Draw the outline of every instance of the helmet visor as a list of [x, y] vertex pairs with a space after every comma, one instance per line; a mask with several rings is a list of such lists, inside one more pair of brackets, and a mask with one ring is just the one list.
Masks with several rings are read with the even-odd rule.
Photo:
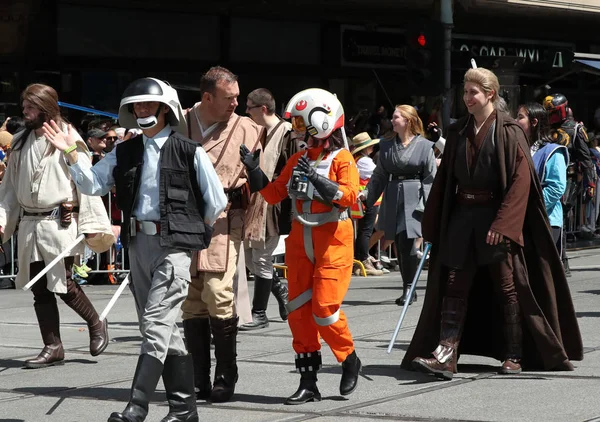
[[307, 129], [306, 125], [302, 116], [292, 116], [291, 121], [292, 123], [292, 127], [295, 132], [304, 133]]

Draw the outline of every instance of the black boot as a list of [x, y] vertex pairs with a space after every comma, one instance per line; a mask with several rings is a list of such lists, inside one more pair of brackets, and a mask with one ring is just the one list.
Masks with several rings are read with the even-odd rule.
[[252, 311], [252, 322], [246, 323], [239, 327], [239, 331], [250, 331], [268, 327], [269, 323], [266, 312], [269, 296], [271, 292], [271, 288], [272, 280], [256, 276], [255, 275], [254, 287], [254, 291]]
[[108, 422], [142, 422], [147, 417], [149, 402], [163, 371], [163, 365], [161, 361], [147, 354], [142, 354], [139, 358], [132, 385], [130, 401], [122, 413], [115, 412], [110, 415]]
[[288, 302], [288, 289], [286, 285], [282, 283], [274, 269], [271, 290], [279, 305], [279, 313], [282, 320], [287, 320], [288, 316], [288, 312], [286, 306]]
[[321, 395], [317, 387], [317, 372], [321, 367], [322, 361], [320, 351], [296, 355], [296, 368], [300, 371], [301, 377], [300, 384], [296, 392], [285, 400], [285, 405], [297, 405], [309, 402], [321, 400]]
[[342, 376], [340, 384], [340, 394], [344, 396], [352, 393], [356, 388], [358, 379], [362, 366], [361, 362], [354, 350], [342, 363]]
[[[402, 296], [396, 299], [395, 303], [399, 306], [403, 306], [406, 302], [410, 288], [411, 288], [412, 284], [404, 284], [403, 287], [403, 292]], [[417, 295], [416, 290], [415, 290], [412, 297], [409, 302], [409, 306], [410, 305], [417, 301]]]
[[567, 257], [565, 256], [562, 260], [563, 267], [565, 272], [565, 276], [567, 277], [571, 277], [572, 274], [571, 273], [569, 265], [569, 261]]
[[236, 341], [238, 326], [237, 328], [239, 318], [235, 316], [226, 320], [210, 317], [210, 324], [214, 340], [216, 361], [215, 378], [210, 398], [211, 402], [226, 402], [230, 400], [234, 393], [235, 389], [235, 385], [238, 379], [238, 370], [236, 362]]
[[194, 318], [183, 321], [184, 333], [188, 352], [192, 355], [194, 379], [197, 399], [206, 400], [210, 397], [212, 387], [210, 375], [211, 363], [211, 352], [210, 348], [211, 338], [211, 331], [209, 318]]
[[[408, 293], [410, 289], [417, 270], [419, 264], [419, 260], [416, 255], [408, 254], [410, 255], [400, 255], [399, 260], [401, 263], [401, 269], [403, 284], [403, 292], [402, 296], [396, 299], [395, 303], [399, 306], [404, 306], [408, 297]], [[410, 297], [409, 306], [417, 300], [416, 289], [411, 299]]]
[[169, 414], [160, 422], [198, 422], [199, 420], [196, 404], [196, 398], [194, 388], [193, 366], [192, 355], [183, 356], [169, 355], [165, 361], [162, 377], [165, 387], [167, 399], [169, 406]]

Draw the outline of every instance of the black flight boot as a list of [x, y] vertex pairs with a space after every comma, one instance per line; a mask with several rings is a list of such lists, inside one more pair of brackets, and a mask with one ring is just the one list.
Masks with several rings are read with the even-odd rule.
[[317, 386], [317, 372], [321, 367], [321, 363], [322, 363], [320, 351], [317, 352], [303, 353], [296, 355], [296, 367], [301, 375], [300, 385], [295, 393], [286, 399], [285, 404], [288, 405], [297, 405], [321, 400], [321, 395]]
[[344, 396], [351, 394], [356, 388], [358, 379], [362, 366], [361, 362], [354, 350], [342, 363], [342, 370], [343, 368], [342, 376], [340, 384], [340, 394]]

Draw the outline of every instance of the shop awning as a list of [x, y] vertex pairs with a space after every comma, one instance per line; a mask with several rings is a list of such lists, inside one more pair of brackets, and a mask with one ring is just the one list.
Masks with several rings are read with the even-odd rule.
[[573, 62], [575, 70], [593, 74], [600, 75], [600, 55], [575, 53], [575, 56]]

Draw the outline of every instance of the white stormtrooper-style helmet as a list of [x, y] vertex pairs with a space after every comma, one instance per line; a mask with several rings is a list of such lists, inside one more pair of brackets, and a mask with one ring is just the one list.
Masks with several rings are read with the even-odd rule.
[[167, 122], [171, 125], [173, 129], [181, 133], [185, 133], [185, 121], [183, 115], [183, 111], [178, 96], [177, 91], [166, 82], [153, 78], [142, 78], [134, 81], [126, 88], [121, 99], [118, 118], [120, 125], [128, 129], [135, 128], [147, 129], [151, 128], [157, 124], [157, 118], [160, 108], [155, 115], [144, 118], [136, 118], [133, 112], [133, 104], [140, 102], [150, 102], [155, 101], [167, 105], [170, 109], [166, 117]]
[[343, 107], [339, 100], [331, 93], [325, 90], [317, 88], [310, 88], [302, 91], [296, 94], [289, 102], [285, 110], [284, 118], [291, 119], [293, 129], [298, 132], [306, 132], [314, 138], [318, 140], [326, 140], [335, 130], [344, 127], [344, 112]]

